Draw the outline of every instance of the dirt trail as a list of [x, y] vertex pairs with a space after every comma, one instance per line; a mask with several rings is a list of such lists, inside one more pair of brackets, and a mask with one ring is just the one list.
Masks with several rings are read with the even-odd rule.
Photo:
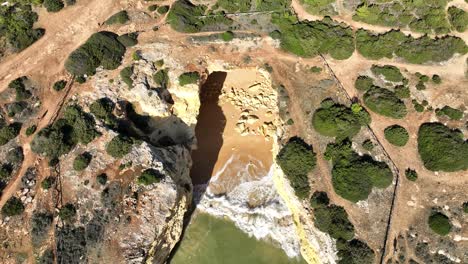
[[70, 53], [85, 41], [92, 34], [98, 31], [100, 23], [119, 10], [119, 1], [109, 0], [83, 0], [77, 2], [75, 6], [67, 7], [58, 13], [49, 13], [41, 12], [39, 21], [36, 23], [36, 27], [41, 27], [46, 29], [45, 35], [35, 43], [20, 53], [11, 55], [3, 60], [0, 64], [0, 91], [6, 88], [9, 82], [17, 77], [25, 75], [37, 77], [37, 79], [42, 80], [41, 84], [48, 84], [50, 77], [62, 72], [65, 59]]

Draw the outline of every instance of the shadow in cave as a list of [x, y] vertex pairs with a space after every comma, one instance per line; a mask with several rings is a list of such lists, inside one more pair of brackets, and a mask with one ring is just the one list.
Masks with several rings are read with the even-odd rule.
[[223, 144], [223, 140], [222, 136], [226, 125], [226, 118], [221, 108], [218, 104], [222, 89], [227, 76], [227, 72], [212, 72], [201, 86], [200, 93], [200, 106], [195, 133], [197, 141], [197, 149], [193, 150], [191, 155], [193, 164], [190, 172], [193, 185], [194, 185], [194, 195], [192, 207], [187, 212], [184, 222], [184, 226], [181, 238], [172, 251], [167, 262], [170, 263], [173, 257], [179, 248], [180, 244], [183, 239], [187, 227], [196, 208], [196, 206], [206, 190], [207, 186], [214, 171], [214, 167], [218, 159], [218, 155]]

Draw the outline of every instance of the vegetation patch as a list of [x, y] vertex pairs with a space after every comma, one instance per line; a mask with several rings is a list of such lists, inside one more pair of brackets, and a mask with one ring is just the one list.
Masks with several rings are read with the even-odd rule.
[[145, 169], [138, 178], [138, 183], [144, 185], [150, 185], [155, 183], [159, 183], [164, 177], [165, 176], [158, 171], [154, 169]]
[[310, 202], [311, 207], [314, 208], [325, 207], [329, 205], [329, 198], [326, 192], [320, 191], [315, 191], [311, 197]]
[[362, 91], [366, 91], [373, 87], [374, 85], [374, 81], [372, 77], [367, 76], [359, 75], [355, 82], [355, 88], [358, 90]]
[[73, 219], [76, 215], [77, 211], [75, 206], [71, 203], [66, 203], [61, 209], [60, 207], [59, 216], [63, 221], [69, 221]]
[[8, 88], [15, 90], [16, 97], [15, 100], [18, 101], [22, 101], [31, 98], [32, 94], [30, 91], [26, 89], [26, 87], [25, 82], [29, 79], [25, 76], [24, 76], [16, 79], [9, 83]]
[[332, 183], [336, 193], [342, 197], [350, 201], [355, 202], [366, 199], [370, 193], [373, 187], [382, 188], [388, 187], [393, 182], [393, 176], [392, 172], [386, 163], [373, 160], [372, 157], [367, 155], [361, 156], [352, 150], [351, 142], [349, 140], [345, 140], [338, 143], [334, 143], [328, 144], [325, 154], [325, 158], [332, 161], [333, 165], [332, 174]]
[[339, 138], [337, 139], [351, 138], [359, 132], [362, 126], [369, 124], [371, 120], [370, 116], [362, 107], [356, 110], [337, 103], [330, 99], [326, 99], [321, 103], [321, 107], [317, 109], [313, 116], [312, 121], [315, 130], [321, 134], [326, 136]]
[[44, 0], [43, 5], [49, 13], [50, 12], [57, 12], [64, 8], [64, 4], [62, 0]]
[[468, 148], [468, 144], [467, 140], [464, 140], [462, 132], [458, 130], [453, 130], [446, 126], [440, 123], [425, 123], [420, 126], [418, 133], [418, 151], [425, 167], [432, 171], [445, 171], [450, 172], [464, 170], [468, 168]]
[[337, 242], [338, 256], [339, 257], [338, 264], [370, 264], [374, 263], [375, 254], [373, 250], [365, 243], [357, 239], [354, 239], [350, 241], [346, 241], [340, 240]]
[[76, 171], [82, 171], [87, 168], [91, 161], [92, 157], [89, 153], [86, 152], [81, 154], [76, 157], [73, 163], [73, 169]]
[[127, 11], [123, 10], [113, 15], [104, 22], [106, 25], [123, 24], [124, 24], [129, 21], [129, 17]]
[[34, 213], [31, 218], [31, 236], [33, 245], [37, 246], [43, 241], [46, 236], [52, 225], [53, 220], [53, 216], [51, 213], [47, 212], [37, 212], [39, 213]]
[[131, 77], [133, 74], [133, 66], [128, 66], [121, 70], [120, 75], [123, 81], [130, 89], [133, 88], [133, 80]]
[[12, 196], [7, 201], [4, 206], [3, 206], [1, 211], [4, 216], [8, 216], [9, 217], [19, 215], [23, 213], [25, 208], [23, 204], [19, 198]]
[[418, 177], [417, 172], [414, 170], [409, 168], [405, 170], [405, 175], [408, 180], [412, 181], [416, 181]]
[[468, 13], [461, 9], [454, 6], [452, 6], [448, 8], [448, 10], [449, 20], [453, 28], [460, 32], [464, 32], [466, 29], [468, 25]]
[[453, 108], [449, 106], [445, 106], [441, 109], [436, 109], [435, 112], [438, 117], [445, 116], [446, 116], [452, 120], [461, 120], [463, 116], [463, 111]]
[[250, 0], [218, 0], [217, 3], [219, 6], [225, 10], [230, 13], [239, 12], [247, 12], [251, 9], [251, 5], [252, 1]]
[[54, 185], [56, 181], [55, 177], [50, 176], [48, 177], [41, 182], [41, 186], [44, 190], [48, 190], [49, 189]]
[[131, 149], [134, 143], [132, 139], [121, 135], [117, 135], [107, 144], [106, 149], [107, 153], [113, 157], [116, 158], [121, 158], [130, 152]]
[[53, 88], [55, 91], [59, 91], [63, 90], [66, 87], [67, 83], [66, 81], [62, 80], [55, 82], [53, 86]]
[[13, 123], [9, 125], [3, 125], [0, 129], [0, 146], [2, 146], [6, 144], [11, 140], [12, 140], [18, 136], [20, 132], [21, 128], [21, 124], [17, 123]]
[[393, 82], [399, 82], [403, 81], [404, 77], [401, 73], [399, 69], [397, 67], [390, 65], [385, 65], [381, 66], [377, 65], [372, 65], [371, 70], [376, 76], [378, 76], [382, 75], [385, 79], [385, 80]]
[[184, 86], [190, 84], [195, 84], [199, 81], [200, 77], [199, 73], [197, 72], [187, 72], [182, 74], [181, 74], [178, 79], [181, 86]]
[[398, 98], [394, 92], [384, 88], [374, 86], [365, 93], [363, 97], [365, 105], [374, 112], [379, 114], [385, 116], [397, 119], [401, 119], [406, 116], [407, 112], [406, 106], [402, 100]]
[[295, 191], [296, 195], [301, 199], [305, 198], [309, 195], [310, 189], [308, 178], [308, 173], [314, 169], [316, 164], [316, 155], [313, 151], [312, 146], [309, 145], [301, 139], [297, 137], [293, 137], [288, 142], [279, 152], [276, 158], [278, 164], [289, 180], [291, 185]]
[[407, 131], [404, 127], [397, 125], [393, 125], [386, 128], [385, 127], [384, 133], [386, 140], [393, 145], [401, 147], [401, 146], [405, 146], [409, 139], [409, 135]]
[[91, 75], [95, 73], [97, 67], [102, 66], [107, 70], [113, 70], [120, 66], [123, 56], [126, 50], [125, 46], [120, 43], [117, 39], [118, 35], [111, 32], [102, 31], [94, 34], [81, 46], [70, 54], [65, 63], [65, 67], [67, 71], [76, 76]]
[[126, 47], [130, 47], [134, 46], [138, 44], [138, 42], [137, 37], [138, 39], [138, 34], [136, 33], [129, 33], [117, 37], [117, 39], [120, 43]]
[[329, 234], [333, 238], [338, 239], [351, 240], [354, 236], [354, 227], [350, 221], [349, 222], [348, 216], [344, 208], [340, 206], [335, 205], [325, 206], [327, 207], [322, 206], [314, 209], [314, 223], [315, 227], [321, 231]]
[[429, 216], [428, 221], [429, 226], [433, 231], [439, 235], [444, 236], [448, 234], [451, 230], [452, 227], [450, 221], [448, 217], [442, 213], [438, 212], [434, 212]]

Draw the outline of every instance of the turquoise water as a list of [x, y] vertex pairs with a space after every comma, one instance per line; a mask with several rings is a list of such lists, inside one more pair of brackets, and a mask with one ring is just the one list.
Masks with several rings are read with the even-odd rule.
[[196, 214], [189, 225], [181, 242], [180, 246], [169, 264], [284, 264], [288, 263], [295, 264], [307, 264], [303, 259], [292, 259], [288, 258], [284, 251], [265, 241], [259, 241], [252, 237], [250, 237], [239, 229], [230, 221], [213, 217], [207, 214]]

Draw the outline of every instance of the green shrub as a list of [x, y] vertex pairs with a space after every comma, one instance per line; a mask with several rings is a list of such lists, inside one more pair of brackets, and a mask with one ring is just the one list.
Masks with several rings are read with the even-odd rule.
[[468, 202], [464, 202], [466, 203], [463, 203], [463, 211], [464, 213], [468, 213]]
[[38, 15], [32, 11], [31, 5], [18, 2], [11, 4], [12, 0], [9, 4], [0, 6], [0, 36], [4, 36], [6, 40], [11, 46], [14, 51], [21, 51], [28, 47], [43, 36], [46, 30], [40, 28], [38, 29], [33, 28], [34, 24], [38, 19]]
[[445, 171], [450, 172], [464, 170], [468, 168], [468, 147], [468, 142], [463, 139], [463, 135], [460, 131], [451, 129], [440, 123], [425, 123], [420, 126], [418, 133], [418, 151], [425, 167], [432, 171]]
[[434, 74], [432, 77], [432, 79], [433, 83], [438, 84], [440, 84], [442, 81], [441, 77], [438, 75]]
[[21, 101], [29, 99], [32, 95], [30, 91], [26, 89], [24, 82], [28, 80], [28, 78], [24, 76], [16, 79], [9, 83], [8, 87], [15, 90], [16, 96], [15, 100], [17, 101]]
[[405, 146], [409, 139], [409, 135], [407, 131], [404, 127], [397, 125], [393, 125], [386, 128], [385, 127], [384, 133], [386, 140], [393, 145], [401, 147], [401, 146]]
[[25, 134], [27, 135], [25, 136], [30, 136], [36, 132], [37, 128], [37, 126], [35, 125], [31, 125], [31, 126], [27, 128]]
[[12, 172], [12, 168], [11, 165], [7, 164], [2, 164], [0, 167], [0, 181], [3, 180], [4, 180], [10, 177]]
[[331, 137], [337, 137], [339, 140], [347, 137], [352, 137], [360, 131], [361, 126], [364, 126], [370, 123], [370, 115], [363, 109], [357, 112], [352, 111], [352, 109], [340, 104], [335, 103], [330, 99], [328, 99], [324, 101], [323, 100], [321, 108], [317, 109], [312, 118], [312, 123], [316, 131], [323, 135]]
[[159, 5], [153, 4], [155, 5], [150, 5], [148, 8], [149, 11], [152, 12], [157, 10], [158, 6]]
[[103, 173], [99, 175], [96, 178], [97, 182], [101, 185], [105, 185], [107, 183], [108, 177], [105, 173]]
[[259, 11], [280, 11], [287, 10], [291, 5], [291, 0], [256, 0], [256, 10]]
[[349, 58], [353, 53], [355, 49], [354, 40], [352, 29], [348, 26], [326, 18], [321, 21], [305, 21], [297, 22], [296, 19], [291, 19], [292, 15], [278, 14], [274, 14], [272, 22], [279, 26], [281, 34], [280, 40], [282, 49], [302, 57], [312, 57], [321, 54], [328, 54], [335, 59], [341, 60]]
[[363, 97], [365, 105], [374, 112], [379, 114], [385, 116], [397, 119], [401, 119], [406, 116], [407, 112], [406, 106], [402, 100], [397, 97], [395, 93], [387, 89], [374, 86], [365, 93]]
[[371, 70], [376, 76], [382, 75], [387, 81], [395, 82], [399, 82], [403, 81], [404, 77], [401, 73], [399, 69], [399, 68], [396, 67], [391, 65], [378, 66], [380, 65], [372, 65]]
[[10, 197], [2, 208], [2, 214], [9, 217], [19, 215], [23, 213], [25, 208], [23, 204], [19, 198], [13, 196], [11, 197]]
[[412, 181], [416, 181], [418, 177], [417, 172], [415, 170], [408, 168], [405, 171], [405, 175], [408, 180]]
[[93, 102], [90, 106], [90, 112], [98, 119], [102, 121], [107, 125], [109, 125], [113, 126], [116, 122], [115, 117], [113, 114], [113, 109], [114, 111], [115, 106], [114, 102], [107, 98], [101, 98]]
[[46, 8], [48, 12], [57, 12], [64, 8], [64, 4], [62, 0], [44, 0], [43, 4], [45, 8]]
[[53, 124], [48, 126], [37, 133], [31, 143], [31, 150], [36, 153], [51, 159], [57, 158], [64, 154], [68, 153], [76, 144], [81, 143], [86, 144], [90, 143], [93, 139], [99, 135], [95, 128], [95, 122], [92, 116], [82, 111], [81, 107], [77, 105], [70, 105], [65, 108], [63, 117], [59, 119]]
[[394, 92], [397, 97], [401, 99], [408, 98], [411, 96], [409, 87], [403, 85], [399, 85], [394, 88]]
[[425, 107], [421, 104], [415, 100], [412, 101], [415, 111], [416, 110], [418, 112], [423, 112], [425, 109]]
[[329, 234], [333, 238], [338, 239], [351, 240], [354, 236], [354, 227], [348, 219], [348, 215], [343, 207], [335, 205], [332, 205], [324, 207], [322, 206], [314, 209], [314, 223], [315, 227], [321, 231]]
[[234, 33], [231, 31], [227, 31], [221, 34], [221, 39], [224, 41], [228, 42], [234, 39]]
[[196, 84], [198, 81], [200, 77], [199, 73], [197, 72], [187, 72], [182, 74], [181, 74], [178, 79], [179, 79], [179, 83], [182, 87], [183, 86], [190, 84]]
[[314, 208], [325, 207], [329, 205], [329, 200], [328, 196], [326, 192], [317, 191], [315, 192], [314, 192], [310, 200], [310, 204], [312, 208]]
[[107, 70], [114, 70], [121, 64], [122, 58], [125, 53], [126, 49], [117, 39], [118, 35], [111, 32], [102, 31], [94, 34], [81, 46], [70, 54], [65, 63], [65, 67], [67, 71], [76, 76], [91, 75], [95, 73], [97, 67], [102, 66]]
[[59, 217], [64, 221], [69, 221], [73, 219], [76, 215], [77, 211], [75, 206], [73, 204], [69, 203], [66, 203], [59, 211]]
[[165, 176], [158, 171], [154, 169], [145, 169], [138, 178], [138, 183], [144, 185], [150, 185], [154, 183], [159, 183], [164, 177]]
[[131, 79], [131, 77], [133, 74], [133, 66], [128, 66], [121, 70], [120, 75], [124, 83], [126, 83], [129, 88], [133, 88], [133, 79]]
[[445, 106], [441, 109], [436, 109], [435, 114], [439, 117], [444, 115], [448, 117], [452, 120], [461, 120], [463, 116], [463, 111], [453, 108], [449, 106]]
[[123, 10], [113, 15], [104, 22], [104, 24], [109, 25], [120, 24], [124, 24], [129, 21], [129, 17], [127, 11]]
[[328, 144], [325, 154], [325, 158], [332, 161], [333, 165], [332, 174], [332, 183], [336, 193], [342, 197], [350, 201], [355, 202], [366, 199], [374, 186], [378, 188], [386, 188], [393, 182], [393, 176], [392, 172], [386, 163], [373, 160], [370, 156], [367, 155], [361, 156], [352, 150], [351, 143], [348, 139], [343, 141], [338, 143]]
[[429, 216], [428, 221], [429, 227], [436, 233], [442, 236], [446, 235], [450, 232], [452, 227], [450, 221], [448, 217], [442, 213], [438, 212], [434, 212]]
[[86, 152], [76, 156], [73, 163], [73, 167], [75, 171], [82, 171], [87, 168], [91, 161], [92, 157], [89, 153]]
[[217, 27], [224, 26], [228, 26], [232, 24], [232, 20], [224, 16], [224, 12], [215, 13], [211, 13], [209, 17], [204, 17], [204, 16], [208, 8], [204, 5], [193, 5], [190, 1], [186, 0], [177, 0], [172, 4], [171, 8], [167, 17], [167, 21], [171, 26], [175, 30], [180, 32], [191, 33], [200, 32], [203, 28], [215, 26]]
[[11, 140], [17, 137], [19, 134], [21, 128], [21, 124], [16, 123], [12, 123], [14, 124], [6, 125], [0, 128], [0, 146], [2, 146], [6, 144]]
[[298, 197], [302, 199], [309, 195], [310, 189], [308, 178], [308, 173], [313, 170], [316, 164], [316, 155], [313, 151], [312, 147], [299, 138], [293, 137], [288, 142], [279, 152], [276, 158], [277, 163], [285, 174]]
[[374, 81], [371, 77], [359, 75], [355, 82], [355, 88], [358, 90], [362, 91], [366, 91], [372, 87], [373, 85], [373, 81]]
[[86, 82], [86, 78], [83, 76], [77, 76], [75, 79], [77, 83], [82, 84]]
[[48, 177], [41, 182], [41, 187], [45, 190], [47, 190], [51, 188], [55, 183], [55, 177], [50, 176]]
[[337, 243], [338, 254], [339, 259], [337, 263], [340, 264], [370, 264], [374, 263], [375, 255], [374, 251], [365, 243], [356, 239], [350, 241], [346, 241], [340, 240]]
[[225, 10], [230, 13], [241, 12], [246, 12], [250, 10], [251, 8], [252, 1], [248, 0], [218, 0], [217, 3], [219, 6]]
[[40, 212], [36, 213], [33, 213], [32, 217], [31, 218], [31, 236], [33, 244], [33, 245], [38, 246], [43, 241], [51, 227], [53, 222], [53, 216], [51, 213], [45, 212]]
[[107, 144], [106, 149], [107, 153], [111, 156], [115, 158], [121, 158], [130, 152], [131, 149], [133, 144], [134, 143], [132, 139], [121, 135], [117, 135]]
[[426, 87], [422, 81], [420, 81], [415, 85], [417, 86], [415, 86], [417, 90], [425, 90], [426, 88]]
[[466, 30], [468, 23], [468, 13], [461, 9], [454, 6], [450, 6], [448, 9], [448, 17], [451, 24], [453, 28], [460, 32], [464, 32]]
[[53, 88], [55, 91], [59, 91], [63, 90], [66, 86], [67, 82], [63, 80], [62, 80], [55, 82], [53, 86]]
[[153, 79], [156, 84], [161, 87], [166, 88], [168, 85], [169, 78], [168, 74], [168, 70], [166, 69], [161, 69], [153, 75]]
[[120, 43], [126, 47], [130, 47], [134, 46], [138, 44], [138, 39], [137, 41], [138, 35], [137, 33], [129, 33], [127, 34], [121, 35], [117, 37], [117, 39]]
[[310, 68], [310, 71], [313, 73], [318, 73], [322, 72], [323, 69], [322, 68], [317, 66], [314, 66]]
[[169, 10], [169, 6], [165, 5], [158, 7], [157, 12], [160, 14], [166, 14]]
[[369, 151], [373, 150], [374, 146], [373, 142], [369, 139], [368, 139], [364, 141], [363, 140], [362, 146], [365, 150]]

